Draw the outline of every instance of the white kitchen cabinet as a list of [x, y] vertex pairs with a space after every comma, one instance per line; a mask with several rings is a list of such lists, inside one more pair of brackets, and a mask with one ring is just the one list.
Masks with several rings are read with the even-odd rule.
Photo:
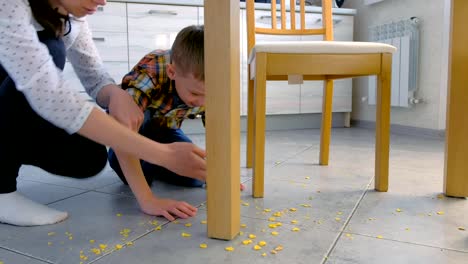
[[127, 3], [128, 15], [129, 59], [131, 67], [137, 63], [144, 55], [155, 49], [170, 49], [175, 38], [178, 32], [186, 26], [198, 24], [198, 7], [190, 6], [161, 5], [151, 4], [139, 4]]

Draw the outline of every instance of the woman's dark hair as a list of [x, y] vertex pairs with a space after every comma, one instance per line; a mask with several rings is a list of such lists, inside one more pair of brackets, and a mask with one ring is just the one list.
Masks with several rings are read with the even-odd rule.
[[57, 37], [60, 36], [64, 33], [64, 25], [68, 18], [68, 17], [61, 14], [55, 9], [50, 5], [49, 0], [28, 0], [34, 17], [39, 24], [47, 31], [54, 32]]

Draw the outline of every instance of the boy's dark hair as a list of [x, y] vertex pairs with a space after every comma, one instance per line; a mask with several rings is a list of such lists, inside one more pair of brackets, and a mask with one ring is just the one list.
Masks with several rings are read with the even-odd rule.
[[64, 26], [67, 19], [68, 21], [68, 16], [62, 15], [55, 9], [50, 5], [49, 0], [29, 0], [30, 8], [31, 6], [32, 13], [37, 22], [46, 30], [55, 34], [56, 38], [60, 36], [64, 33]]
[[172, 46], [171, 53], [171, 63], [174, 63], [180, 71], [181, 74], [187, 74], [192, 73], [196, 79], [204, 81], [204, 26], [202, 25], [199, 26], [193, 25], [185, 28], [180, 31], [177, 36]]

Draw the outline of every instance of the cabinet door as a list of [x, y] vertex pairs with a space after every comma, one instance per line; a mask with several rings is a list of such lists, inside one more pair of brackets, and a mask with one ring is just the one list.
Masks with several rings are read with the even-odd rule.
[[[287, 81], [267, 81], [266, 100], [266, 114], [288, 114], [299, 113], [300, 105], [299, 106], [300, 92], [300, 85], [288, 85]], [[245, 17], [245, 10], [243, 9], [244, 18], [241, 25], [241, 30], [244, 34], [242, 40], [241, 68], [242, 74], [242, 97], [244, 98], [242, 106], [242, 114], [247, 115], [247, 98], [248, 88], [247, 79], [248, 75], [247, 71], [248, 69], [247, 60], [249, 55], [247, 49], [247, 31]], [[270, 11], [255, 10], [255, 22], [257, 26], [266, 28], [271, 27], [271, 23], [272, 19]], [[257, 33], [256, 38], [256, 43], [272, 41], [300, 41], [300, 36], [258, 35]], [[281, 28], [281, 13], [277, 11], [277, 27]], [[301, 27], [298, 13], [296, 16], [296, 27]], [[287, 14], [286, 24], [288, 29], [290, 26], [290, 21], [289, 14]]]
[[127, 36], [126, 32], [113, 32], [95, 31], [92, 38], [99, 52], [99, 54], [104, 62], [125, 62], [128, 64]]
[[124, 3], [109, 2], [104, 6], [100, 6], [95, 14], [87, 17], [88, 22], [93, 32], [97, 31], [114, 32], [127, 32], [127, 21], [126, 17], [127, 15], [126, 8], [126, 4]]
[[178, 32], [183, 28], [190, 25], [198, 25], [198, 7], [149, 4], [134, 4], [128, 3], [128, 25], [129, 51], [130, 67], [134, 65], [145, 55], [151, 51], [157, 49], [170, 49], [175, 38]]
[[[323, 81], [304, 81], [304, 85], [301, 85], [300, 108], [300, 113], [321, 113], [322, 111], [323, 85], [324, 87]], [[352, 84], [352, 79], [342, 79], [340, 80], [335, 80], [334, 84], [332, 108], [332, 112], [351, 112], [352, 103], [352, 92], [351, 88]]]

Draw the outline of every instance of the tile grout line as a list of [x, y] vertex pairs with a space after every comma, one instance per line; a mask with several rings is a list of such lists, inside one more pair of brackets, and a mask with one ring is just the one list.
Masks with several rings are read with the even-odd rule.
[[360, 204], [367, 193], [369, 189], [369, 187], [373, 181], [373, 177], [366, 186], [364, 191], [352, 210], [351, 213], [346, 220], [344, 224], [340, 230], [338, 235], [337, 235], [327, 251], [321, 262], [321, 264], [325, 264], [328, 260], [329, 257], [335, 248], [344, 231], [348, 225], [351, 219], [355, 213]]
[[21, 252], [16, 250], [5, 247], [0, 245], [0, 249], [3, 249], [7, 251], [15, 253], [19, 255], [27, 257], [32, 259], [39, 260], [39, 261], [51, 264], [53, 264], [55, 263], [48, 260], [33, 256], [26, 253]]
[[[406, 244], [411, 245], [426, 247], [436, 249], [452, 251], [462, 253], [468, 254], [468, 251], [461, 250], [452, 248], [446, 248], [435, 246], [424, 244], [406, 241], [397, 240], [395, 239], [382, 238], [379, 240], [384, 240], [394, 242]], [[363, 234], [348, 232], [349, 233], [355, 235], [367, 237], [372, 238], [376, 238], [375, 236]]]

